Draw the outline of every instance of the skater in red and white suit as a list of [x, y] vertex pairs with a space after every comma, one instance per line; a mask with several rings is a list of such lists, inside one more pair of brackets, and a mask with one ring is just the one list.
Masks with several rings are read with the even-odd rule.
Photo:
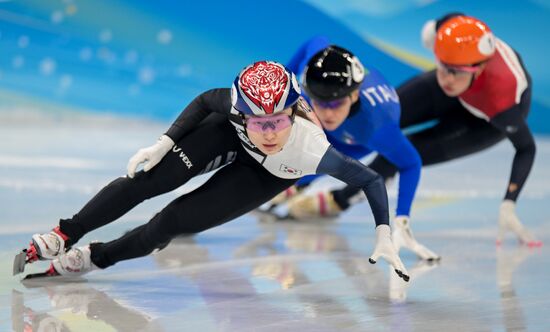
[[[493, 35], [487, 25], [475, 18], [456, 13], [426, 23], [422, 31], [423, 44], [434, 52], [437, 65], [435, 69], [415, 77], [404, 83], [397, 89], [402, 109], [400, 124], [402, 129], [437, 119], [437, 124], [430, 128], [407, 136], [418, 151], [424, 165], [432, 165], [472, 154], [490, 147], [506, 138], [512, 143], [516, 151], [506, 192], [500, 210], [497, 243], [501, 242], [506, 231], [512, 231], [522, 243], [532, 246], [541, 246], [540, 242], [523, 226], [515, 212], [516, 201], [532, 168], [536, 149], [535, 142], [526, 121], [531, 101], [532, 81], [519, 55], [507, 44]], [[392, 177], [398, 170], [380, 155], [370, 166], [386, 178]]]

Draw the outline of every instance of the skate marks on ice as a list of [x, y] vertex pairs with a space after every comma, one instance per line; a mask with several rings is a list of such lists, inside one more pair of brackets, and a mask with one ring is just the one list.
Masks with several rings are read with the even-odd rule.
[[[165, 331], [159, 323], [145, 313], [136, 308], [119, 303], [105, 292], [85, 284], [64, 283], [53, 283], [48, 285], [36, 286], [36, 293], [29, 293], [33, 286], [31, 286], [24, 291], [12, 290], [11, 301], [11, 310], [12, 330], [16, 332], [23, 331], [157, 331]], [[49, 303], [49, 309], [36, 305], [36, 298], [46, 298]]]

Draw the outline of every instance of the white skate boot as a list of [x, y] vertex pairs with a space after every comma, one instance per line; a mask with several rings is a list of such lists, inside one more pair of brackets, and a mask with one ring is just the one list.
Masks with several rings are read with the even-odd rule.
[[90, 245], [71, 249], [52, 261], [49, 268], [45, 272], [30, 274], [26, 276], [23, 280], [47, 277], [63, 276], [70, 277], [78, 277], [93, 270], [98, 269], [98, 267], [93, 264], [91, 260], [91, 254]]
[[530, 247], [538, 247], [542, 246], [542, 242], [534, 237], [531, 232], [529, 232], [521, 222], [518, 217], [515, 211], [515, 202], [511, 200], [504, 200], [500, 206], [499, 217], [499, 226], [497, 238], [497, 245], [501, 244], [503, 239], [506, 232], [509, 231], [513, 232], [521, 243], [526, 245]]
[[15, 275], [23, 272], [26, 264], [32, 263], [38, 260], [48, 260], [53, 259], [64, 253], [67, 249], [68, 236], [60, 231], [58, 226], [48, 233], [40, 234], [34, 234], [28, 248], [23, 249], [20, 253], [15, 256], [13, 264], [13, 275]]
[[34, 234], [27, 250], [27, 263], [31, 263], [37, 260], [50, 260], [55, 258], [64, 253], [67, 248], [65, 244], [68, 239], [68, 236], [61, 232], [59, 226], [47, 233], [41, 234]]
[[415, 253], [421, 259], [429, 261], [433, 261], [440, 260], [441, 257], [430, 250], [423, 245], [418, 242], [414, 237], [409, 225], [409, 218], [405, 216], [397, 216], [394, 220], [393, 243], [397, 251], [399, 252], [400, 248], [403, 247], [408, 249]]
[[99, 268], [93, 264], [91, 260], [91, 254], [90, 245], [85, 246], [71, 249], [64, 254], [53, 260], [51, 264], [54, 270], [57, 275], [75, 277], [80, 276], [93, 270]]

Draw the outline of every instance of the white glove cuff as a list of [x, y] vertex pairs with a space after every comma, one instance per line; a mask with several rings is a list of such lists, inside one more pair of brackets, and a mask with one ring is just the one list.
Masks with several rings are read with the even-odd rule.
[[174, 142], [170, 137], [166, 135], [162, 135], [158, 140], [157, 143], [162, 151], [167, 152], [173, 147], [175, 143]]
[[409, 217], [404, 215], [398, 215], [400, 216], [396, 216], [393, 221], [394, 221], [394, 226], [397, 227], [408, 227], [409, 221]]
[[382, 224], [376, 227], [376, 239], [378, 240], [382, 238], [389, 237], [391, 237], [391, 230], [390, 226], [385, 224]]
[[504, 200], [501, 204], [501, 208], [500, 206], [501, 211], [504, 211], [512, 213], [514, 212], [516, 204], [514, 201], [510, 200], [506, 199], [508, 200]]

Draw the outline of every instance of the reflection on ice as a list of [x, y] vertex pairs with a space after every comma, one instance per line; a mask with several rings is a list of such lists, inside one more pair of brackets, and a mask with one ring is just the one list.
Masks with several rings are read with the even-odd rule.
[[[124, 331], [163, 331], [162, 327], [144, 313], [132, 308], [126, 307], [112, 298], [105, 292], [100, 291], [84, 283], [51, 284], [46, 286], [41, 286], [35, 283], [33, 287], [38, 290], [38, 294], [34, 293], [29, 298], [26, 294], [16, 290], [12, 290], [12, 329], [16, 332], [41, 331], [59, 332], [64, 331], [80, 331], [84, 329], [90, 331], [103, 331], [107, 330]], [[34, 299], [39, 295], [43, 296], [49, 300], [49, 307], [44, 308], [33, 308]]]

